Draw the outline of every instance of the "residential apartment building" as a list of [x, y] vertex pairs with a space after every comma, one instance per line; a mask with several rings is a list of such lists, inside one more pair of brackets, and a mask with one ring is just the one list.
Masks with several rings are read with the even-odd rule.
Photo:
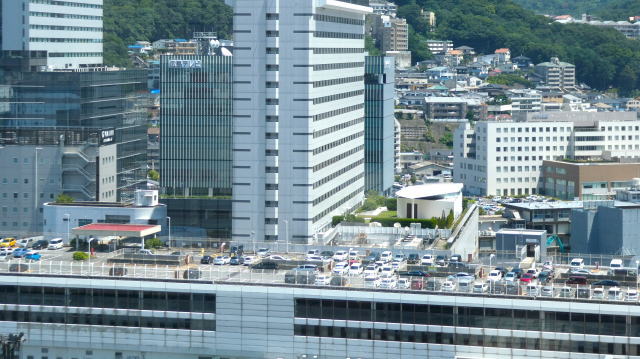
[[393, 51], [408, 51], [408, 25], [405, 19], [384, 15], [381, 16], [376, 16], [376, 18], [373, 30], [373, 34], [377, 41], [382, 52]]
[[556, 89], [573, 89], [576, 85], [575, 65], [561, 61], [556, 57], [552, 57], [549, 62], [545, 62], [535, 65], [535, 72], [547, 86]]
[[442, 121], [451, 120], [457, 120], [466, 119], [470, 113], [472, 114], [474, 119], [481, 120], [487, 118], [487, 105], [478, 99], [455, 97], [441, 97], [432, 96], [424, 98], [424, 115], [427, 120], [438, 120]]
[[434, 54], [445, 54], [449, 51], [453, 49], [453, 42], [450, 40], [426, 40], [427, 46], [431, 53]]
[[0, 58], [0, 83], [6, 91], [0, 100], [0, 116], [4, 119], [0, 131], [0, 168], [4, 174], [1, 181], [6, 188], [0, 199], [3, 216], [1, 224], [6, 234], [36, 234], [42, 231], [42, 203], [53, 201], [62, 192], [80, 201], [132, 202], [136, 188], [146, 185], [146, 154], [147, 146], [146, 107], [147, 103], [146, 72], [141, 70], [112, 71], [104, 68], [100, 71], [44, 72], [29, 71], [33, 64], [46, 59], [44, 52], [4, 52]]
[[234, 8], [234, 65], [233, 198], [232, 238], [239, 241], [286, 240], [297, 242], [313, 241], [315, 234], [330, 229], [332, 216], [354, 210], [363, 200], [365, 184], [364, 155], [364, 104], [365, 88], [364, 15], [372, 12], [370, 8], [345, 2], [326, 0], [309, 0], [294, 2], [275, 0], [227, 0]]
[[578, 160], [591, 160], [605, 157], [626, 159], [640, 157], [640, 122], [633, 113], [552, 112], [537, 114], [527, 113], [523, 121], [479, 121], [475, 125], [463, 124], [454, 132], [454, 181], [464, 183], [467, 193], [477, 195], [524, 195], [544, 192], [542, 166], [544, 160], [560, 160], [566, 158]]
[[103, 0], [68, 0], [64, 1], [50, 0], [12, 0], [2, 2], [2, 21], [2, 41], [1, 50], [47, 51], [47, 57], [46, 66], [51, 69], [63, 69], [100, 66], [103, 62]]
[[[168, 205], [172, 225], [178, 227], [196, 227], [206, 231], [206, 237], [222, 239], [229, 239], [231, 231], [231, 208], [233, 153], [232, 143], [233, 135], [233, 66], [232, 57], [202, 54], [161, 56], [160, 89], [162, 135], [160, 145], [160, 182], [163, 197], [162, 201]], [[202, 242], [203, 238], [197, 238], [197, 242]]]
[[537, 90], [525, 89], [512, 89], [507, 92], [506, 95], [511, 102], [511, 113], [528, 112], [540, 112], [542, 107], [542, 102], [543, 98], [541, 93]]
[[365, 61], [365, 191], [374, 190], [380, 193], [389, 194], [394, 180], [394, 94], [395, 74], [394, 59], [390, 57], [376, 56], [366, 56]]
[[383, 2], [374, 1], [376, 2], [372, 1], [368, 4], [372, 8], [373, 14], [378, 15], [389, 15], [394, 16], [397, 12], [397, 6], [395, 3], [382, 1]]

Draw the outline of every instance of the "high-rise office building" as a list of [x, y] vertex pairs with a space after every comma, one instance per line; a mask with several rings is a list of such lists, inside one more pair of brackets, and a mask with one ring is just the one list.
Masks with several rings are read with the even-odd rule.
[[389, 194], [393, 185], [394, 177], [394, 126], [395, 122], [394, 111], [394, 101], [395, 69], [393, 57], [373, 56], [366, 56], [365, 62], [365, 191], [373, 190], [385, 194]]
[[133, 200], [134, 191], [146, 183], [146, 72], [141, 70], [114, 71], [48, 72], [30, 71], [46, 61], [45, 52], [2, 52], [0, 59], [0, 158], [0, 183], [8, 186], [0, 196], [0, 209], [3, 215], [0, 225], [6, 234], [39, 233], [42, 229], [42, 203], [52, 201], [62, 192], [78, 200], [112, 202]]
[[100, 66], [103, 61], [103, 0], [9, 0], [1, 2], [2, 28], [1, 50], [48, 51], [48, 56], [46, 64], [49, 68], [72, 68]]
[[364, 198], [364, 15], [371, 12], [370, 8], [345, 2], [326, 0], [285, 1], [273, 0], [227, 0], [234, 8], [234, 104], [233, 229], [232, 238], [236, 240], [271, 240], [284, 239], [296, 242], [312, 241], [314, 234], [329, 229], [332, 215], [345, 213], [357, 207]]
[[161, 172], [160, 181], [164, 197], [163, 202], [167, 204], [173, 226], [202, 228], [206, 231], [207, 237], [220, 238], [228, 238], [231, 230], [232, 152], [233, 93], [232, 88], [232, 56], [200, 55], [180, 55], [162, 56], [160, 65], [161, 113]]

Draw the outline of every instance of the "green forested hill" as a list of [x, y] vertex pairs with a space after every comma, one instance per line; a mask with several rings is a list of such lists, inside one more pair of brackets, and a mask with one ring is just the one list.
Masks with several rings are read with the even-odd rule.
[[231, 31], [232, 12], [230, 7], [226, 6], [221, 0], [104, 0], [105, 56], [105, 63], [112, 65], [123, 65], [128, 63], [126, 46], [131, 44], [138, 40], [144, 40], [151, 41], [164, 38], [189, 38], [194, 31], [217, 31], [222, 38], [229, 38]]
[[[614, 30], [585, 25], [561, 25], [522, 7], [509, 0], [395, 0], [399, 7], [399, 16], [406, 18], [410, 25], [410, 48], [414, 53], [414, 61], [430, 56], [423, 40], [428, 38], [451, 39], [458, 46], [463, 44], [474, 47], [478, 52], [491, 53], [497, 48], [508, 47], [514, 56], [522, 54], [532, 58], [535, 63], [545, 61], [554, 56], [576, 65], [578, 80], [598, 89], [617, 88], [626, 94], [640, 88], [640, 41], [629, 40]], [[231, 34], [232, 11], [220, 0], [105, 0], [105, 63], [117, 65], [127, 63], [126, 46], [137, 40], [154, 40], [162, 38], [188, 38], [193, 31], [216, 31], [223, 37], [229, 38]], [[428, 33], [426, 21], [420, 16], [420, 8], [436, 12], [438, 29], [433, 33]], [[640, 4], [640, 0], [610, 0], [628, 6]]]
[[607, 5], [600, 8], [594, 11], [594, 14], [606, 20], [625, 20], [631, 16], [640, 16], [640, 0], [610, 0]]
[[569, 14], [574, 16], [579, 16], [584, 13], [591, 14], [597, 10], [608, 5], [613, 0], [514, 0], [514, 2], [525, 8], [540, 14], [560, 15]]
[[[453, 40], [456, 46], [464, 44], [475, 48], [477, 52], [492, 53], [496, 48], [509, 47], [514, 56], [522, 54], [531, 58], [535, 63], [546, 61], [553, 56], [558, 56], [561, 60], [575, 64], [578, 80], [598, 89], [617, 88], [626, 94], [640, 87], [640, 41], [629, 40], [615, 30], [586, 25], [571, 24], [565, 25], [554, 23], [549, 19], [526, 10], [509, 0], [397, 0], [400, 7], [398, 13], [408, 21], [414, 32], [414, 39], [409, 45], [419, 43], [419, 39], [428, 37]], [[437, 17], [437, 29], [435, 33], [426, 33], [426, 22], [419, 16], [421, 8], [435, 12]]]

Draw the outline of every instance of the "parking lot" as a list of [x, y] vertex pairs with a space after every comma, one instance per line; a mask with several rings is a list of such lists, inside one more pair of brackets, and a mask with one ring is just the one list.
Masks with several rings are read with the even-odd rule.
[[[41, 250], [42, 258], [38, 261], [29, 261], [22, 258], [16, 258], [0, 261], [0, 272], [20, 272], [40, 274], [86, 276], [164, 279], [169, 280], [197, 280], [217, 282], [254, 283], [318, 286], [342, 286], [382, 290], [409, 290], [426, 292], [459, 293], [470, 295], [501, 295], [613, 301], [638, 302], [637, 275], [615, 276], [606, 268], [597, 268], [586, 266], [571, 269], [571, 265], [558, 265], [538, 263], [529, 273], [514, 266], [497, 263], [492, 266], [463, 262], [462, 258], [416, 257], [390, 251], [366, 254], [347, 251], [332, 253], [287, 253], [246, 253], [242, 256], [244, 263], [231, 264], [231, 257], [217, 253], [204, 253], [209, 259], [207, 264], [202, 263], [202, 251], [182, 251], [175, 254], [188, 259], [181, 265], [144, 265], [133, 263], [112, 263], [112, 259], [119, 253], [100, 253], [85, 262], [72, 260], [73, 251], [66, 248], [59, 250]], [[148, 256], [171, 255], [172, 250], [164, 250]]]

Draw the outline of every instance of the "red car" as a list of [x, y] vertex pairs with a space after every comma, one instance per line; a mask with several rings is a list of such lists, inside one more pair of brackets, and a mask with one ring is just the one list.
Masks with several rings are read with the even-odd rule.
[[524, 273], [520, 279], [520, 282], [527, 283], [528, 283], [532, 282], [535, 278], [533, 274], [529, 273]]

